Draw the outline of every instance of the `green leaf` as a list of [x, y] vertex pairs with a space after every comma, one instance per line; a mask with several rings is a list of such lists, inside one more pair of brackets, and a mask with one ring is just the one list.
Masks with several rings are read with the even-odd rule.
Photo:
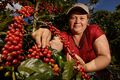
[[76, 80], [82, 80], [81, 77], [81, 72], [78, 72], [77, 76], [76, 74]]
[[66, 55], [62, 55], [62, 52], [59, 52], [55, 53], [57, 52], [52, 52], [52, 57], [55, 61], [56, 65], [57, 63], [61, 69], [65, 66], [64, 65], [65, 59], [64, 60], [65, 56]]
[[73, 65], [74, 67], [74, 61], [70, 61], [72, 62], [66, 62], [64, 68], [64, 72], [62, 74], [62, 80], [69, 80], [73, 77], [74, 73], [73, 71], [74, 71]]
[[18, 68], [19, 73], [24, 76], [25, 76], [25, 80], [47, 80], [51, 78], [52, 78], [52, 73], [53, 75], [52, 69], [49, 65], [44, 63], [41, 61], [37, 59], [28, 59], [24, 61], [23, 61], [19, 67]]

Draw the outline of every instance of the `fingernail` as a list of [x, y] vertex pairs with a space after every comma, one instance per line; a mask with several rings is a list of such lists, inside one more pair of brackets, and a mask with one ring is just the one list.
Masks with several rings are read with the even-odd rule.
[[40, 45], [37, 46], [40, 48]]
[[39, 43], [38, 45], [39, 49], [41, 46]]
[[44, 44], [42, 47], [43, 48], [45, 48]]

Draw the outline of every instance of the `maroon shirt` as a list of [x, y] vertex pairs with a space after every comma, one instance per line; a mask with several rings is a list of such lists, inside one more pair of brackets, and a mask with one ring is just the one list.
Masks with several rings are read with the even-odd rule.
[[74, 52], [80, 56], [86, 63], [94, 59], [95, 57], [96, 59], [96, 56], [93, 46], [94, 41], [99, 37], [105, 33], [100, 29], [101, 28], [97, 25], [94, 24], [90, 25], [86, 28], [86, 29], [82, 37], [80, 42], [79, 47], [77, 46], [76, 45], [72, 36], [73, 35], [68, 34], [64, 32], [62, 33], [66, 38], [67, 42], [70, 42], [70, 49], [74, 50]]

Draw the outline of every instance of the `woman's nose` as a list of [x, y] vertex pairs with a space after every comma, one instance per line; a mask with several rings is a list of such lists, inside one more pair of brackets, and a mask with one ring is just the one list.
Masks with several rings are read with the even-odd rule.
[[80, 19], [78, 18], [76, 18], [75, 21], [75, 23], [80, 23]]

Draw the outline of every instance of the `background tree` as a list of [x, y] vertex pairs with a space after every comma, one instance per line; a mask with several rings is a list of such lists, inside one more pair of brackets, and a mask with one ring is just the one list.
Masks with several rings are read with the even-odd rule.
[[116, 7], [116, 11], [120, 11], [120, 4]]

